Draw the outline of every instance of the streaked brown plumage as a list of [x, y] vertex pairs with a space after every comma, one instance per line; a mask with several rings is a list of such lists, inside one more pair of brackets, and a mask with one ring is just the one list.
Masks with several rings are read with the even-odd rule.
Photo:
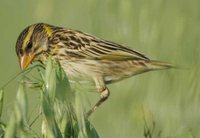
[[51, 55], [52, 59], [57, 59], [59, 60], [67, 75], [70, 79], [79, 78], [83, 77], [94, 81], [98, 91], [101, 93], [101, 98], [93, 108], [88, 112], [87, 116], [89, 116], [101, 103], [107, 99], [109, 95], [109, 91], [106, 84], [121, 80], [128, 77], [145, 72], [153, 70], [169, 68], [172, 67], [170, 64], [162, 62], [156, 61], [151, 60], [142, 54], [134, 50], [122, 45], [98, 38], [93, 36], [89, 34], [78, 31], [50, 25], [41, 23], [31, 25], [24, 29], [18, 38], [16, 45], [16, 52], [19, 59], [20, 65], [22, 69], [28, 68], [28, 65], [34, 61], [39, 61], [45, 64], [48, 56]]

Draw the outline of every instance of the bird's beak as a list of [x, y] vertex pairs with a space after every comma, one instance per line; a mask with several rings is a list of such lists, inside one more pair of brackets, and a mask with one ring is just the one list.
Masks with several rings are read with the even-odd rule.
[[20, 58], [20, 66], [22, 70], [26, 69], [28, 66], [33, 60], [35, 56], [35, 54], [31, 53], [27, 54], [25, 54], [21, 57]]

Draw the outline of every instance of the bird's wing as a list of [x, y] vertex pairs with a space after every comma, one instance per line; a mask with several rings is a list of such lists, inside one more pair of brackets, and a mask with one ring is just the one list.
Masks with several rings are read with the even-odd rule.
[[142, 60], [149, 60], [147, 57], [140, 53], [127, 47], [108, 41], [98, 38], [82, 32], [78, 31], [77, 31], [67, 30], [69, 31], [65, 31], [65, 33], [59, 36], [59, 40], [60, 38], [58, 45], [67, 46], [66, 50], [65, 48], [65, 53], [75, 57], [91, 59], [102, 60], [126, 60], [131, 59], [131, 60], [135, 59]]

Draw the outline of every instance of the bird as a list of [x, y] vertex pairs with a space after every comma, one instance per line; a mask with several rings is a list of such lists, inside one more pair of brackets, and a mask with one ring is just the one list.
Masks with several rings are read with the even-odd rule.
[[37, 23], [30, 25], [23, 30], [18, 37], [16, 44], [16, 53], [18, 57], [20, 66], [23, 71], [33, 62], [38, 61], [45, 65], [49, 56], [53, 60], [58, 60], [60, 63], [66, 74], [69, 79], [76, 79], [83, 78], [88, 79], [94, 83], [97, 91], [100, 93], [100, 98], [96, 104], [86, 113], [86, 117], [89, 117], [103, 102], [107, 100], [110, 94], [110, 90], [108, 89], [107, 85], [133, 76], [139, 74], [150, 71], [157, 70], [172, 68], [174, 66], [166, 62], [159, 61], [150, 59], [143, 54], [133, 49], [126, 46], [94, 36], [90, 34], [80, 31], [63, 27], [56, 26], [45, 23]]

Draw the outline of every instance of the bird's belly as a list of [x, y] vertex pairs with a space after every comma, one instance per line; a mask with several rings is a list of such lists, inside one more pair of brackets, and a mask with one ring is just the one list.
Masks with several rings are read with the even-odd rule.
[[75, 61], [71, 61], [65, 62], [67, 61], [61, 61], [61, 64], [67, 75], [70, 79], [83, 79], [81, 80], [88, 79], [93, 79], [98, 73], [97, 74], [98, 67], [94, 67], [97, 63], [95, 61], [89, 60], [77, 60]]
[[93, 80], [94, 78], [99, 77], [103, 78], [105, 82], [109, 83], [120, 80], [124, 78], [126, 78], [142, 72], [144, 72], [144, 66], [141, 66], [141, 67], [133, 63], [135, 62], [131, 61], [119, 61], [99, 60], [92, 60], [80, 59], [82, 60], [71, 61], [65, 62], [67, 61], [61, 61], [61, 65], [62, 65], [68, 77], [72, 79], [80, 79], [84, 80], [85, 79], [89, 79]]

